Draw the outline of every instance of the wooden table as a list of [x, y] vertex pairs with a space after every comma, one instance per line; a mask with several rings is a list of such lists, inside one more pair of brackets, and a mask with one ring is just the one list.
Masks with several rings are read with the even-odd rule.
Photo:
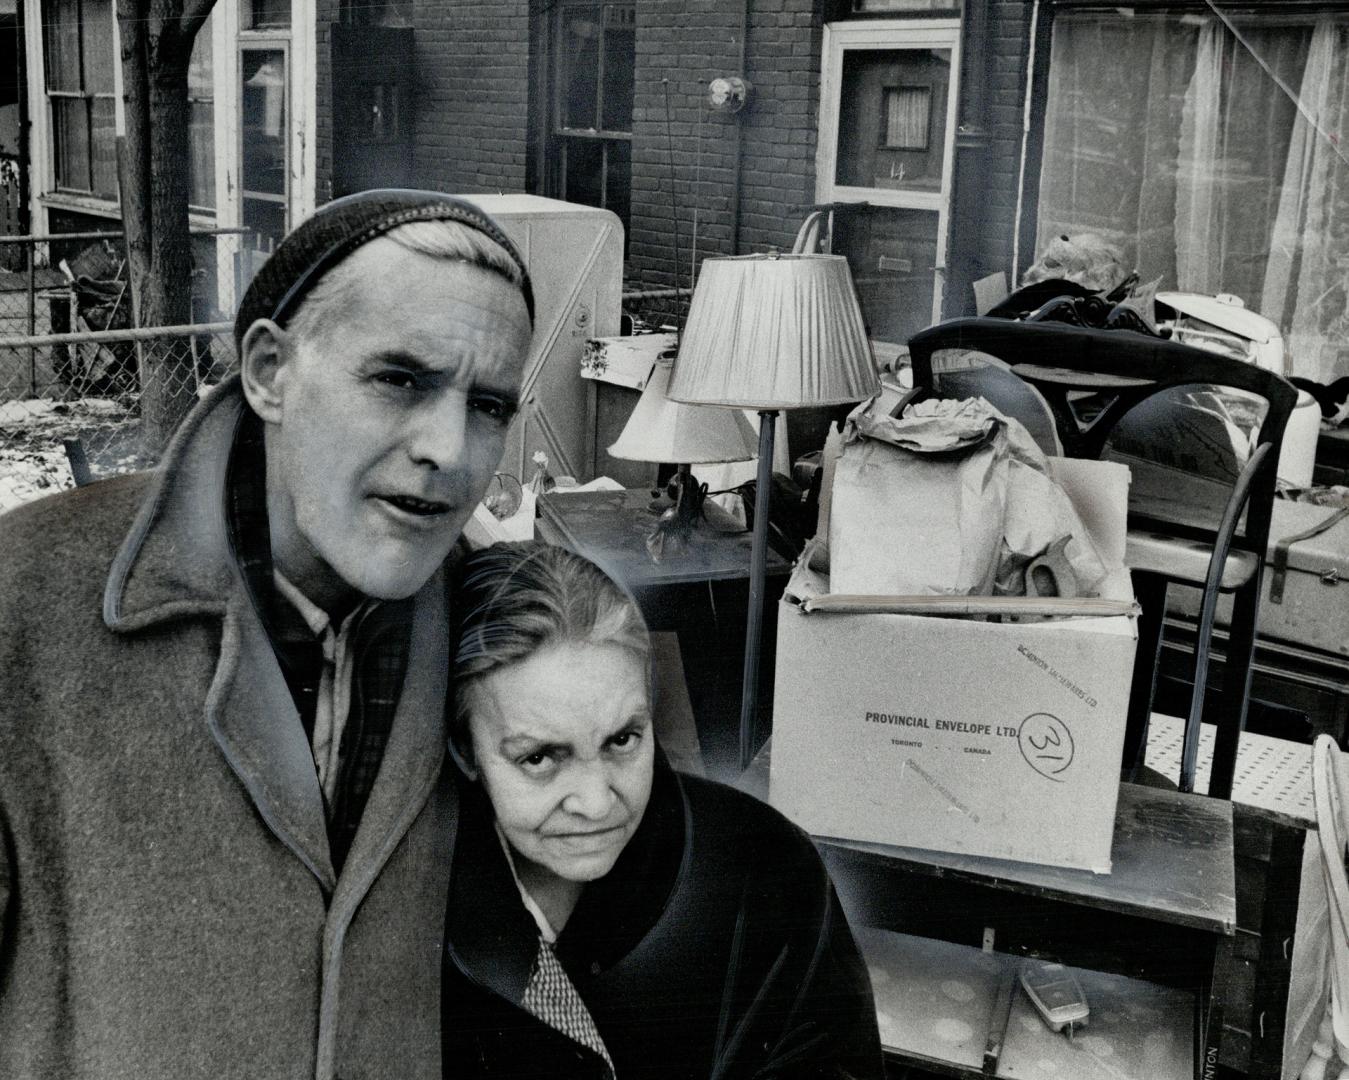
[[[591, 559], [632, 591], [651, 630], [676, 632], [688, 677], [688, 689], [705, 758], [712, 776], [729, 779], [738, 772], [739, 736], [737, 724], [740, 710], [751, 537], [713, 503], [704, 504], [708, 522], [700, 522], [683, 551], [668, 553], [657, 563], [647, 551], [646, 540], [662, 510], [652, 508], [652, 491], [646, 488], [590, 492], [552, 492], [540, 497], [536, 535]], [[786, 558], [769, 549], [760, 692], [760, 729], [771, 706], [776, 634], [776, 601], [791, 565]]]
[[[591, 559], [636, 592], [675, 585], [748, 578], [751, 554], [751, 533], [737, 528], [728, 515], [713, 503], [705, 503], [706, 521], [698, 523], [685, 550], [667, 553], [660, 561], [653, 560], [645, 543], [663, 509], [653, 508], [651, 489], [625, 489], [620, 491], [552, 492], [540, 497], [537, 531], [540, 538], [565, 546]], [[790, 568], [786, 560], [770, 549], [768, 567], [770, 575], [784, 573]]]
[[[1128, 784], [1120, 786], [1111, 875], [821, 837], [816, 838], [854, 925], [872, 928], [858, 935], [869, 955], [893, 954], [878, 970], [887, 986], [898, 981], [906, 992], [878, 994], [890, 1031], [888, 1052], [898, 1060], [961, 1075], [990, 1074], [1023, 1077], [1100, 1075], [1156, 1080], [1167, 1075], [1207, 1076], [1206, 1066], [1219, 1060], [1224, 986], [1213, 974], [1236, 926], [1231, 804], [1198, 796]], [[1091, 1053], [1064, 1050], [1063, 1037], [1030, 1025], [1019, 990], [1012, 995], [1010, 1012], [997, 1013], [991, 998], [976, 987], [996, 987], [1024, 956], [1081, 965], [1089, 1002], [1095, 994], [1100, 1043], [1082, 1043]], [[920, 985], [907, 985], [925, 970], [944, 971], [972, 996], [970, 1017], [943, 1028], [911, 1022], [902, 1003], [932, 996]], [[770, 748], [764, 748], [742, 780], [741, 788], [761, 797], [767, 794]], [[1176, 1026], [1176, 1010], [1159, 1005], [1168, 1001], [1192, 1004], [1193, 1017]], [[967, 1027], [973, 1032], [962, 1048], [947, 1037]], [[1178, 1074], [1162, 1067], [1162, 1058], [1191, 1066]], [[1131, 999], [1138, 1001], [1136, 1010], [1103, 1003]], [[1166, 1054], [1154, 1037], [1166, 1033]]]

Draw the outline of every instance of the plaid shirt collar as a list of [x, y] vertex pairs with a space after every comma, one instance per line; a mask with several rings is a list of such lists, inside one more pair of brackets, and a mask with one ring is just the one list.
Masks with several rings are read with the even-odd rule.
[[[312, 739], [315, 700], [323, 663], [321, 637], [294, 605], [283, 598], [275, 585], [266, 502], [266, 471], [262, 421], [247, 411], [239, 424], [227, 474], [226, 504], [230, 539], [234, 555], [287, 682], [308, 739]], [[359, 624], [350, 708], [342, 741], [340, 778], [333, 804], [328, 807], [328, 833], [334, 868], [339, 870], [352, 843], [384, 755], [406, 669], [413, 599], [373, 604]]]

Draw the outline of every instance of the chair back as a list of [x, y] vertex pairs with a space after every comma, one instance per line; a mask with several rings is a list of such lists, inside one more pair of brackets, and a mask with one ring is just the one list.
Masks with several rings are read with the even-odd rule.
[[[1268, 534], [1279, 445], [1296, 399], [1296, 390], [1280, 376], [1244, 362], [1142, 333], [983, 317], [948, 320], [918, 333], [909, 342], [915, 386], [942, 397], [969, 396], [983, 382], [990, 402], [1023, 422], [1043, 448], [1046, 412], [1066, 456], [1115, 459], [1131, 466], [1130, 522], [1162, 526], [1170, 532], [1211, 540], [1227, 512], [1244, 467], [1260, 445], [1259, 477], [1245, 492], [1244, 523], [1233, 544], [1263, 553]], [[1008, 391], [1007, 375], [1015, 376], [1031, 393]], [[980, 367], [979, 353], [990, 359]]]

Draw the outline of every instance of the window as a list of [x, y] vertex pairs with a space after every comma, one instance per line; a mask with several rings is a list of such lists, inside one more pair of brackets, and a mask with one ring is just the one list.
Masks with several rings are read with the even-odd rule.
[[287, 48], [281, 43], [240, 46], [241, 86], [241, 224], [278, 242], [287, 228], [288, 174], [288, 79]]
[[194, 43], [188, 73], [189, 131], [189, 203], [193, 209], [213, 211], [215, 207], [214, 107], [212, 47], [214, 16], [208, 16]]
[[613, 210], [628, 229], [631, 192], [631, 144], [635, 59], [635, 3], [563, 3], [557, 9], [554, 31], [554, 97], [549, 145], [549, 189], [556, 197]]
[[[111, 0], [47, 0], [45, 35], [47, 94], [51, 109], [55, 184], [56, 189], [115, 201], [118, 197], [115, 118], [113, 10]], [[194, 209], [210, 211], [215, 206], [212, 67], [212, 18], [208, 18], [195, 40], [189, 68], [189, 202]]]
[[339, 0], [339, 24], [346, 26], [371, 26], [408, 28], [414, 26], [413, 0]]
[[118, 192], [115, 140], [113, 65], [113, 14], [111, 0], [47, 0], [44, 6], [47, 95], [51, 110], [55, 181], [58, 189], [115, 200]]
[[881, 146], [885, 149], [928, 151], [932, 91], [930, 86], [886, 87], [884, 94], [884, 124], [881, 137]]
[[1349, 372], [1349, 164], [1340, 135], [1349, 123], [1349, 18], [1343, 14], [1299, 15], [1284, 9], [1224, 18], [1200, 13], [1062, 12], [1053, 27], [1038, 205], [1037, 251], [1056, 235], [1094, 233], [1118, 249], [1124, 265], [1137, 267], [1144, 281], [1192, 293], [1231, 293], [1282, 327], [1288, 371], [1325, 382]]
[[288, 30], [291, 26], [291, 0], [247, 0], [241, 6], [242, 29], [259, 31], [270, 30]]
[[833, 250], [847, 257], [872, 338], [898, 345], [940, 317], [944, 286], [959, 67], [960, 21], [955, 19], [855, 20], [826, 25], [822, 61], [820, 129], [816, 160], [816, 202], [823, 204], [856, 204], [833, 213]]
[[929, 13], [937, 11], [959, 11], [962, 6], [961, 0], [853, 0], [852, 11], [859, 13], [891, 13], [900, 14]]
[[833, 182], [840, 186], [862, 189], [873, 188], [894, 192], [897, 205], [909, 205], [899, 193], [941, 192], [947, 161], [945, 139], [932, 143], [929, 134], [933, 112], [944, 121], [947, 113], [952, 69], [952, 50], [920, 48], [874, 49], [853, 48], [843, 52], [841, 62], [841, 88], [838, 106], [837, 160]]

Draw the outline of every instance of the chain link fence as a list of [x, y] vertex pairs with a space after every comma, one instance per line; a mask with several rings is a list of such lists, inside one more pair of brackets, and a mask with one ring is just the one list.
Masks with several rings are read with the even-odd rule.
[[152, 467], [158, 458], [160, 440], [143, 418], [184, 410], [203, 388], [220, 379], [234, 363], [232, 324], [222, 322], [195, 326], [137, 330], [86, 331], [78, 333], [0, 336], [0, 513], [13, 506], [95, 478]]
[[[119, 288], [104, 289], [90, 306], [75, 294], [65, 273], [59, 286], [7, 295], [0, 289], [0, 510], [100, 477], [152, 467], [158, 458], [156, 443], [142, 416], [156, 408], [142, 399], [148, 373], [156, 401], [184, 402], [221, 378], [235, 364], [231, 325], [226, 322], [157, 329], [89, 329], [94, 324], [120, 321], [104, 312], [89, 320], [83, 313], [101, 304], [105, 309], [125, 303]], [[688, 289], [629, 290], [623, 294], [623, 312], [638, 333], [682, 330], [691, 298]], [[23, 279], [35, 268], [24, 265]]]
[[[134, 322], [123, 236], [120, 230], [97, 230], [47, 234], [0, 235], [0, 336], [50, 334], [129, 328]], [[237, 280], [243, 263], [250, 267], [266, 255], [258, 250], [264, 241], [248, 230], [239, 227], [192, 230], [193, 284], [192, 322], [209, 322], [226, 316], [214, 308], [209, 298], [219, 295], [218, 275], [232, 273]], [[0, 383], [0, 397], [8, 390]]]
[[240, 258], [257, 258], [258, 238], [239, 228], [193, 230], [193, 326], [135, 330], [123, 237], [120, 229], [0, 237], [0, 510], [90, 479], [153, 466], [163, 442], [156, 432], [186, 408], [202, 386], [216, 380], [234, 361], [230, 326], [207, 298], [218, 296], [217, 274], [233, 272], [237, 291]]

